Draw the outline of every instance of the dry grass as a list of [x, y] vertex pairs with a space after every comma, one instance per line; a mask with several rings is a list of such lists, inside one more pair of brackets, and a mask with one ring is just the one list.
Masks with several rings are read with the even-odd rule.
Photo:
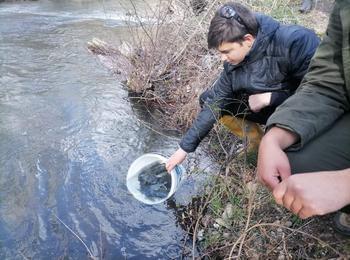
[[[301, 220], [287, 211], [275, 204], [267, 191], [255, 181], [254, 168], [246, 168], [239, 164], [231, 162], [229, 176], [217, 175], [206, 188], [203, 197], [194, 199], [192, 203], [183, 208], [183, 214], [178, 215], [183, 226], [188, 233], [188, 238], [192, 243], [192, 247], [184, 247], [184, 256], [203, 259], [288, 259], [345, 259], [350, 253], [348, 240], [334, 233], [330, 226], [330, 216], [305, 220]], [[200, 256], [193, 257], [197, 249], [200, 252]]]

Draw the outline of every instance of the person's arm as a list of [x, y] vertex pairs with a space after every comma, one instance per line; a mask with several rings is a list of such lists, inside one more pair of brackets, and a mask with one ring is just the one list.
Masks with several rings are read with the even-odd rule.
[[342, 23], [340, 19], [340, 10], [341, 8], [337, 2], [331, 15], [326, 34], [310, 64], [309, 70], [297, 92], [280, 105], [268, 120], [267, 126], [278, 124], [286, 126], [294, 132], [300, 137], [300, 142], [294, 147], [299, 148], [330, 126], [346, 111], [350, 110], [349, 97], [346, 91], [345, 85], [342, 52], [343, 45], [342, 36]]
[[[320, 44], [320, 39], [314, 32], [309, 29], [299, 26], [299, 28], [292, 33], [288, 38], [287, 51], [288, 49], [288, 58], [289, 64], [287, 72], [287, 77], [289, 81], [295, 83], [295, 85], [291, 85], [288, 90], [293, 94], [300, 84], [307, 72], [311, 61], [314, 56], [316, 51]], [[276, 102], [279, 102], [278, 98], [276, 98]]]
[[254, 94], [249, 96], [248, 101], [250, 110], [256, 113], [258, 112], [265, 107], [269, 106], [271, 102], [272, 92], [266, 92], [264, 93]]
[[185, 134], [179, 144], [180, 148], [176, 152], [171, 155], [169, 159], [166, 163], [166, 168], [169, 173], [177, 164], [182, 163], [190, 152], [194, 152], [201, 141], [210, 131], [220, 115], [221, 110], [233, 95], [232, 85], [229, 70], [227, 62], [224, 66], [224, 70], [214, 84], [209, 95], [204, 103], [203, 108], [197, 116], [193, 124]]
[[290, 210], [301, 218], [307, 218], [316, 215], [324, 215], [335, 211], [345, 206], [350, 204], [350, 168], [344, 170], [334, 171], [317, 172], [304, 174], [296, 174], [286, 179], [276, 186], [273, 192], [274, 197], [277, 203], [285, 207]]
[[188, 153], [181, 148], [180, 148], [174, 153], [173, 153], [166, 163], [165, 166], [167, 170], [169, 173], [174, 169], [176, 165], [181, 164], [186, 158]]
[[320, 41], [316, 34], [310, 30], [299, 26], [297, 30], [295, 27], [290, 27], [290, 30], [295, 30], [291, 33], [285, 32], [280, 36], [285, 42], [286, 48], [288, 51], [286, 55], [289, 62], [286, 78], [289, 83], [284, 82], [280, 85], [285, 85], [289, 87], [282, 87], [282, 90], [272, 92], [268, 92], [250, 95], [249, 98], [249, 106], [252, 111], [256, 113], [265, 107], [269, 106], [276, 107], [281, 104], [294, 93], [307, 71], [311, 59], [314, 55]]
[[262, 139], [259, 147], [258, 158], [258, 162], [257, 166], [258, 176], [261, 182], [265, 184], [269, 189], [273, 190], [281, 181], [286, 179], [291, 175], [291, 171], [289, 161], [284, 151], [288, 147], [298, 141], [298, 136], [290, 131], [282, 128], [276, 127], [272, 127], [265, 135]]
[[288, 59], [289, 63], [286, 78], [288, 81], [288, 87], [281, 91], [272, 92], [272, 93], [269, 105], [275, 107], [280, 105], [288, 98], [293, 95], [300, 84], [308, 69], [311, 60], [314, 55], [316, 50], [320, 43], [319, 37], [312, 31], [304, 27], [298, 26], [298, 29], [294, 29], [294, 30], [288, 37], [284, 37], [288, 42], [286, 43], [288, 52]]
[[211, 91], [203, 105], [203, 107], [198, 115], [189, 129], [185, 134], [179, 144], [182, 150], [186, 151], [187, 153], [194, 152], [199, 144], [205, 137], [213, 127], [217, 120], [220, 116], [221, 111], [230, 100], [233, 96], [231, 73], [230, 74], [228, 64], [225, 63], [225, 68], [217, 80], [212, 87]]

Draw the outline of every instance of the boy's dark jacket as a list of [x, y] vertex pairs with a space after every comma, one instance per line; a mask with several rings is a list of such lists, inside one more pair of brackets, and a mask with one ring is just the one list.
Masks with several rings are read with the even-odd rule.
[[319, 39], [313, 31], [297, 25], [283, 25], [270, 17], [258, 13], [256, 16], [259, 26], [259, 31], [251, 50], [242, 62], [237, 65], [232, 65], [226, 62], [224, 64], [224, 69], [220, 76], [213, 85], [202, 109], [191, 127], [184, 136], [180, 143], [180, 147], [187, 152], [192, 152], [196, 149], [200, 142], [208, 133], [212, 128], [217, 119], [220, 114], [219, 111], [225, 107], [238, 93], [254, 94], [273, 91], [270, 106], [276, 107], [280, 104], [288, 97], [293, 94], [307, 70], [310, 61], [319, 43]]
[[312, 139], [316, 137], [333, 125], [335, 121], [341, 117], [344, 113], [349, 113], [350, 109], [350, 0], [344, 0], [342, 1], [337, 1], [331, 15], [326, 33], [317, 51], [310, 64], [309, 71], [305, 76], [298, 91], [278, 108], [275, 113], [271, 116], [267, 123], [269, 127], [275, 125], [286, 128], [299, 135], [301, 141], [293, 146], [294, 150], [302, 147]]

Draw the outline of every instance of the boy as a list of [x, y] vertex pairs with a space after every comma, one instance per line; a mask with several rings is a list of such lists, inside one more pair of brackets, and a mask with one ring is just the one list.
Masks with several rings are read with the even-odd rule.
[[[327, 32], [312, 61], [309, 70], [296, 94], [279, 107], [267, 122], [268, 130], [262, 141], [259, 149], [258, 168], [258, 175], [261, 181], [272, 190], [276, 201], [302, 218], [327, 214], [342, 209], [335, 217], [335, 226], [337, 230], [350, 237], [350, 116], [350, 55], [349, 50], [350, 42], [349, 38], [350, 30], [350, 0], [337, 0], [329, 21]], [[285, 152], [285, 148], [292, 148]]]
[[[247, 133], [250, 149], [256, 149], [263, 131], [253, 122], [264, 124], [276, 107], [293, 94], [307, 70], [310, 61], [319, 43], [319, 39], [312, 31], [297, 25], [283, 25], [267, 16], [254, 13], [244, 6], [238, 3], [227, 3], [218, 10], [211, 22], [208, 34], [208, 47], [217, 49], [220, 53], [221, 57], [224, 62], [224, 70], [211, 88], [200, 96], [200, 102], [203, 108], [180, 142], [180, 147], [170, 158], [166, 164], [166, 169], [170, 171], [185, 159], [188, 153], [195, 151], [200, 142], [210, 132], [218, 117], [235, 134], [242, 138]], [[234, 116], [242, 117], [248, 121], [243, 121]]]

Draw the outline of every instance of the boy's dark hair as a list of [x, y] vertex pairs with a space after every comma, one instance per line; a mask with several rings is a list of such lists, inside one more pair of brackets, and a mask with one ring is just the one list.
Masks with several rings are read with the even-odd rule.
[[258, 32], [258, 25], [257, 21], [253, 12], [243, 5], [238, 3], [231, 2], [227, 3], [218, 9], [210, 23], [208, 35], [208, 49], [217, 48], [224, 42], [235, 42], [242, 43], [244, 35], [248, 34], [248, 33], [255, 37]]

